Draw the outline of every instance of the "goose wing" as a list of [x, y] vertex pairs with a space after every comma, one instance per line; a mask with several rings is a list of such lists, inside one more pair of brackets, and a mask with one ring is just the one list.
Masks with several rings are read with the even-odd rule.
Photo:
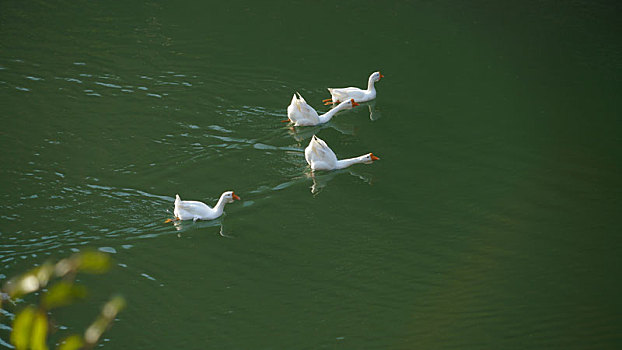
[[330, 88], [328, 89], [331, 95], [333, 101], [338, 101], [342, 102], [353, 98], [356, 102], [360, 102], [364, 98], [366, 91], [355, 87], [349, 87], [345, 88]]
[[312, 169], [325, 170], [332, 169], [336, 166], [337, 158], [335, 154], [325, 142], [316, 136], [314, 135], [311, 140], [309, 144], [305, 150], [305, 158]]
[[299, 93], [295, 93], [293, 97], [290, 105], [288, 108], [288, 115], [289, 119], [297, 125], [315, 125], [319, 123], [319, 118], [318, 114], [314, 108], [309, 105]]
[[178, 195], [176, 195], [175, 206], [174, 212], [175, 216], [181, 218], [182, 220], [191, 219], [195, 217], [203, 215], [203, 214], [212, 210], [209, 206], [204, 203], [197, 201], [182, 201]]

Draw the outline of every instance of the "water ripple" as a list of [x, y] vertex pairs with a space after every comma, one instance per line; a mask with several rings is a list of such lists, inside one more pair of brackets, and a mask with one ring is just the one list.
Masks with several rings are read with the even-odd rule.
[[[3, 242], [0, 246], [0, 262], [11, 265], [15, 263], [15, 259], [42, 254], [48, 255], [64, 247], [78, 247], [99, 241], [106, 242], [111, 238], [131, 239], [149, 233], [156, 235], [170, 233], [170, 228], [161, 224], [167, 209], [174, 201], [172, 197], [151, 193], [147, 191], [133, 188], [106, 186], [101, 184], [89, 183], [84, 185], [67, 185], [58, 187], [57, 190], [50, 189], [28, 196], [16, 204], [3, 205], [3, 211], [14, 211], [15, 206], [21, 206], [22, 215], [13, 217], [14, 224], [5, 227], [0, 234], [3, 238]], [[28, 221], [35, 226], [37, 222], [48, 221], [47, 228], [44, 232], [32, 230], [11, 230], [11, 227], [23, 227]], [[118, 249], [108, 244], [103, 244], [99, 250], [112, 251]], [[59, 182], [64, 178], [54, 174]], [[90, 203], [86, 207], [83, 203]]]

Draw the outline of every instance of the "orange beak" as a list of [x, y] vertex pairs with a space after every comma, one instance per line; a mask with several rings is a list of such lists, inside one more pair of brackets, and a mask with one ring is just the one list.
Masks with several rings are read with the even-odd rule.
[[383, 75], [379, 72], [380, 74], [380, 78], [383, 78], [385, 76]]
[[352, 107], [359, 106], [360, 104], [355, 102], [354, 99], [351, 99]]
[[380, 159], [381, 158], [377, 157], [371, 153], [370, 154], [372, 161], [376, 161]]
[[281, 122], [286, 123], [291, 121], [288, 119], [284, 120], [281, 120]]
[[233, 192], [232, 197], [234, 200], [241, 200], [241, 198], [234, 193]]

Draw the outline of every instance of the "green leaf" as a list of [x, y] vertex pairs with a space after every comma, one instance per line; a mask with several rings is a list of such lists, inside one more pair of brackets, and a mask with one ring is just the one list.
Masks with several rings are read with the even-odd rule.
[[29, 349], [36, 350], [49, 350], [46, 344], [47, 340], [48, 328], [48, 321], [46, 313], [42, 310], [38, 310], [33, 306], [29, 306], [18, 313], [13, 323], [13, 329], [10, 336], [11, 343], [15, 346], [17, 350], [25, 350]]
[[83, 340], [82, 336], [75, 334], [68, 337], [61, 343], [57, 349], [58, 350], [76, 350], [82, 348], [85, 344], [84, 340]]
[[33, 321], [30, 344], [32, 350], [48, 350], [47, 343], [46, 345], [48, 330], [48, 320], [46, 314], [42, 311], [38, 311]]
[[54, 271], [53, 265], [49, 263], [46, 263], [33, 269], [22, 275], [8, 281], [5, 285], [5, 289], [11, 298], [16, 298], [36, 291], [46, 286]]
[[24, 350], [28, 349], [30, 342], [30, 338], [32, 330], [33, 322], [36, 314], [36, 310], [34, 306], [29, 306], [24, 309], [18, 313], [13, 323], [13, 329], [11, 333], [10, 338], [11, 343], [15, 346], [17, 350]]
[[111, 260], [108, 254], [101, 252], [92, 251], [88, 252], [80, 253], [78, 257], [78, 270], [83, 272], [92, 273], [103, 273], [107, 272], [111, 264]]
[[86, 343], [92, 346], [96, 344], [105, 330], [107, 329], [114, 320], [116, 316], [126, 305], [125, 299], [121, 296], [115, 296], [104, 305], [100, 314], [94, 322], [89, 326], [85, 332], [84, 339]]
[[105, 304], [102, 310], [102, 315], [107, 318], [114, 319], [119, 312], [125, 308], [126, 304], [125, 298], [119, 295], [115, 296], [109, 301]]
[[68, 282], [63, 281], [55, 284], [42, 296], [41, 305], [48, 310], [59, 307], [65, 306], [72, 303], [77, 299], [82, 299], [86, 297], [87, 291], [85, 287], [83, 286]]

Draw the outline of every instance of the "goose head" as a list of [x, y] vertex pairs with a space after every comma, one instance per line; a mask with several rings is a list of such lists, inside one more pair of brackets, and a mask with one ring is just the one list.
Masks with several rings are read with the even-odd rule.
[[354, 99], [350, 99], [345, 101], [340, 103], [340, 104], [333, 108], [335, 111], [340, 110], [344, 110], [353, 108], [360, 105], [360, 104], [354, 101]]
[[222, 198], [224, 199], [226, 203], [231, 203], [235, 201], [233, 200], [238, 200], [242, 199], [238, 196], [232, 191], [227, 191], [222, 194]]
[[348, 101], [346, 101], [346, 105], [347, 107], [345, 108], [351, 108], [361, 105], [353, 100], [355, 99], [351, 99]]
[[371, 162], [376, 161], [380, 159], [380, 158], [374, 155], [372, 154], [374, 153], [370, 153], [363, 156], [363, 163], [368, 164], [373, 163]]
[[380, 79], [384, 77], [379, 71], [372, 73], [369, 79], [370, 79], [370, 81], [376, 82], [380, 80]]

